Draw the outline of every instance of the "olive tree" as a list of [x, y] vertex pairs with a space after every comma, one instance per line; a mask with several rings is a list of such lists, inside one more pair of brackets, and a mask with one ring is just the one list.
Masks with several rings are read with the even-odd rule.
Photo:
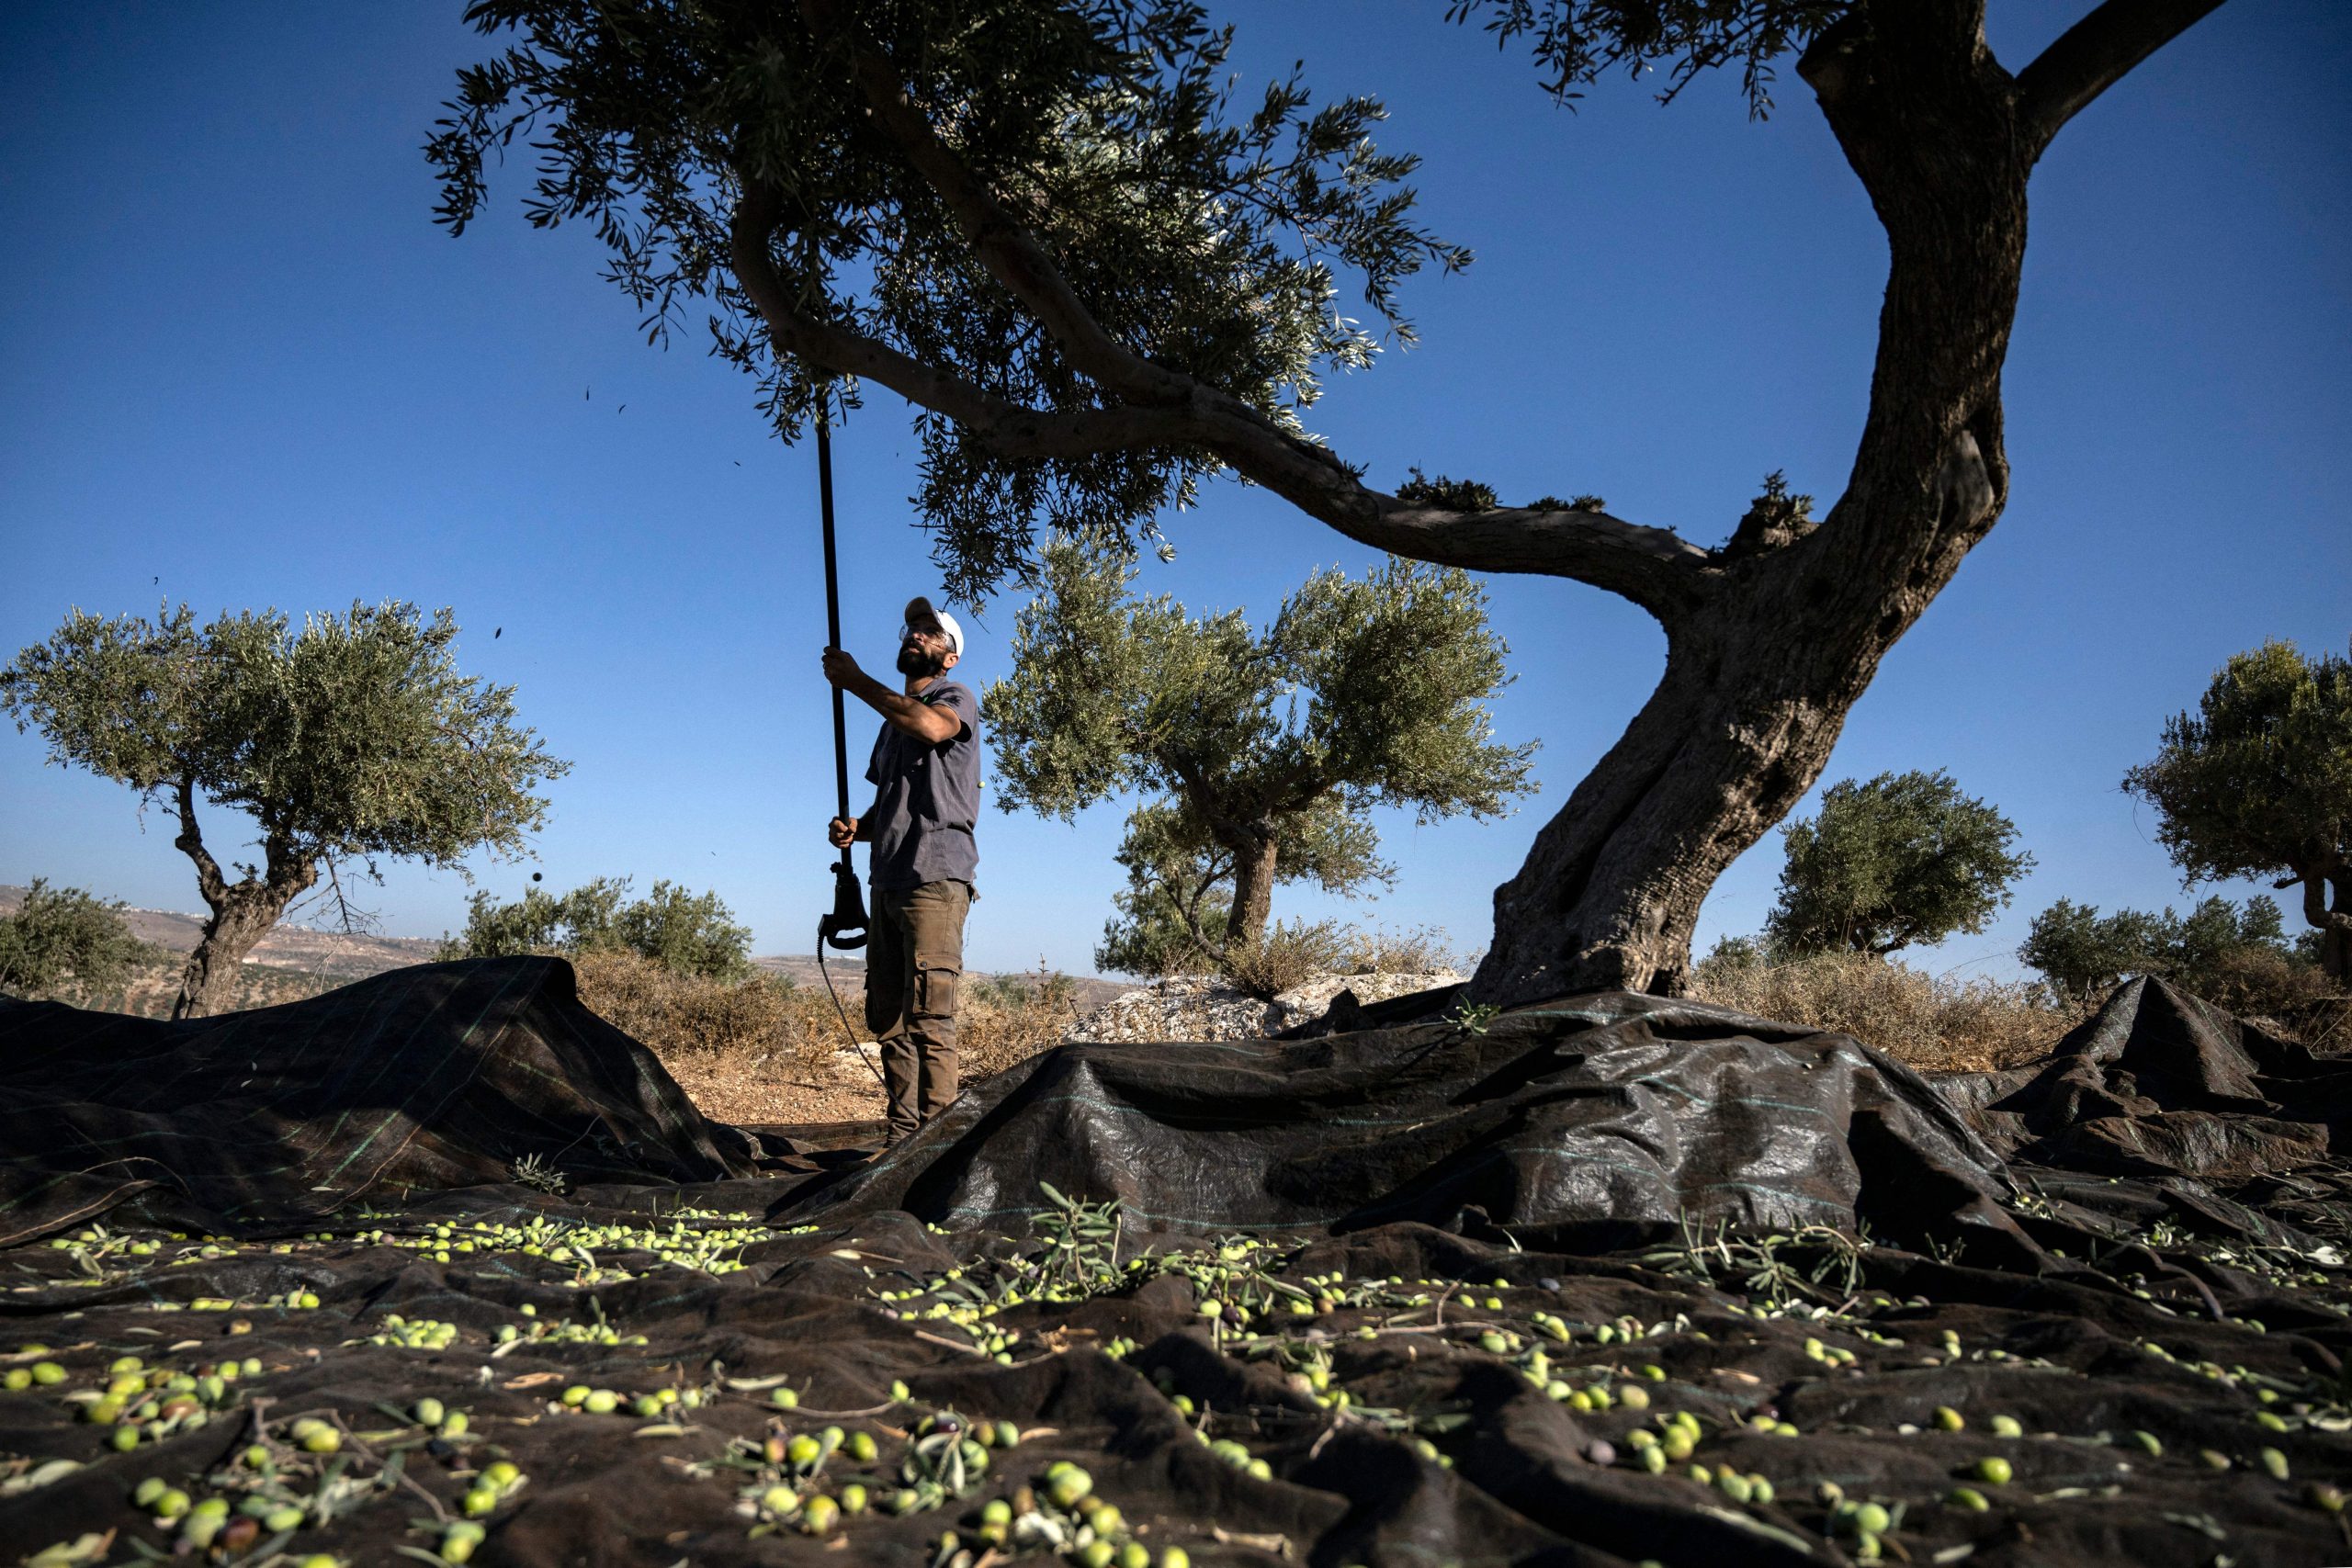
[[470, 895], [466, 929], [459, 936], [445, 936], [437, 955], [442, 960], [503, 957], [552, 951], [576, 953], [628, 949], [677, 974], [733, 981], [749, 976], [751, 933], [714, 891], [697, 895], [669, 880], [657, 880], [647, 896], [630, 900], [631, 878], [598, 877], [559, 897], [532, 886], [520, 899], [503, 903], [486, 889]]
[[0, 917], [0, 993], [33, 998], [67, 998], [86, 1003], [121, 985], [133, 967], [161, 955], [161, 950], [135, 937], [124, 919], [121, 902], [102, 900], [79, 888], [51, 888], [44, 878], [34, 877], [16, 909]]
[[[569, 770], [514, 720], [514, 690], [459, 674], [452, 649], [458, 629], [447, 608], [426, 620], [409, 604], [393, 602], [306, 616], [299, 629], [279, 611], [225, 613], [201, 627], [186, 604], [149, 619], [73, 613], [47, 641], [24, 649], [0, 675], [0, 702], [22, 731], [38, 728], [49, 743], [51, 762], [82, 767], [127, 785], [171, 813], [209, 914], [184, 973], [173, 1017], [204, 1017], [226, 1002], [238, 964], [293, 902], [326, 876], [334, 890], [347, 864], [379, 881], [379, 859], [412, 859], [457, 871], [471, 851], [518, 855], [547, 809], [533, 789]], [[249, 815], [259, 829], [260, 861], [222, 866], [198, 821], [198, 800]]]
[[[1414, 807], [1423, 820], [1502, 815], [1510, 796], [1528, 792], [1532, 747], [1496, 742], [1484, 702], [1508, 683], [1502, 645], [1487, 625], [1484, 592], [1463, 570], [1392, 558], [1360, 581], [1320, 570], [1284, 600], [1264, 633], [1253, 633], [1241, 611], [1195, 616], [1169, 596], [1136, 597], [1134, 556], [1117, 546], [1062, 538], [1043, 550], [1040, 592], [1016, 616], [1011, 673], [985, 689], [1000, 806], [1069, 820], [1083, 807], [1127, 790], [1168, 798], [1133, 816], [1122, 856], [1143, 907], [1173, 912], [1204, 952], [1262, 939], [1274, 885], [1306, 877], [1343, 894], [1388, 878], [1367, 813], [1375, 804]], [[1214, 929], [1202, 914], [1216, 895]]]
[[2208, 686], [2194, 714], [2183, 711], [2165, 722], [2157, 757], [2127, 772], [2122, 787], [2154, 805], [2159, 816], [2158, 837], [2189, 885], [2240, 876], [2271, 877], [2279, 889], [2300, 888], [2302, 919], [2319, 935], [2317, 961], [2338, 984], [2352, 980], [2352, 659], [2325, 654], [2306, 660], [2290, 642], [2273, 641], [2231, 658]]
[[1884, 955], [1912, 944], [1934, 944], [1957, 932], [1980, 933], [1992, 914], [2010, 901], [2009, 884], [2035, 863], [2030, 854], [2012, 850], [2018, 829], [1994, 807], [1965, 795], [1948, 773], [1882, 773], [1865, 783], [1846, 779], [1825, 791], [1817, 817], [1792, 821], [1782, 829], [1787, 856], [1766, 931], [1774, 949], [1788, 953], [1838, 950]]
[[2064, 1000], [2082, 1001], [2110, 988], [2129, 974], [2153, 974], [2173, 978], [2202, 995], [2213, 996], [2230, 982], [2230, 969], [2252, 955], [2282, 966], [2297, 963], [2284, 936], [2282, 913], [2274, 900], [2257, 894], [2242, 908], [2221, 897], [2207, 897], [2182, 918], [2168, 906], [2158, 914], [2124, 908], [2103, 917], [2096, 907], [2062, 898], [2035, 917], [2017, 956], [2041, 975], [2052, 992]]
[[[1245, 96], [1227, 71], [1229, 38], [1193, 0], [918, 0], [651, 7], [582, 0], [477, 0], [467, 15], [509, 45], [466, 71], [427, 151], [444, 180], [440, 220], [458, 231], [483, 209], [492, 162], [522, 138], [533, 151], [532, 222], [593, 224], [651, 335], [707, 320], [789, 439], [829, 400], [837, 414], [869, 382], [912, 404], [925, 474], [917, 500], [955, 592], [974, 598], [1027, 565], [1040, 524], [1153, 531], [1155, 515], [1221, 472], [1261, 485], [1353, 541], [1430, 563], [1558, 577], [1625, 597], [1658, 619], [1668, 645], [1660, 684], [1495, 895], [1495, 931], [1470, 997], [1495, 1005], [1584, 987], [1679, 990], [1702, 901], [1719, 874], [1805, 795], [1876, 668], [1999, 518], [2009, 491], [2000, 380], [2018, 296], [2032, 169], [2070, 120], [2219, 0], [2103, 0], [2015, 71], [1986, 44], [1984, 0], [1449, 0], [1446, 10], [1532, 52], [1545, 90], [1572, 99], [1606, 73], [1662, 71], [1668, 96], [1716, 66], [1735, 67], [1760, 114], [1781, 62], [1792, 59], [1885, 231], [1889, 267], [1865, 409], [1843, 490], [1818, 520], [1768, 491], [1716, 548], [1593, 506], [1384, 491], [1306, 426], [1324, 374], [1371, 359], [1377, 328], [1401, 329], [1396, 290], [1419, 267], [1459, 268], [1468, 254], [1415, 222], [1410, 158], [1374, 146], [1377, 101], [1348, 96], [1317, 106], [1297, 74]], [[1335, 305], [1343, 275], [1368, 301], [1364, 326]]]

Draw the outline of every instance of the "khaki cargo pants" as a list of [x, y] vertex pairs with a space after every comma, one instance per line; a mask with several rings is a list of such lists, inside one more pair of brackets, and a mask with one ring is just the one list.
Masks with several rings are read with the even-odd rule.
[[944, 1111], [958, 1093], [959, 1063], [956, 1021], [964, 930], [972, 895], [968, 883], [952, 880], [933, 882], [911, 889], [876, 890], [866, 969], [865, 1017], [879, 1044], [888, 1098], [888, 1138], [894, 1144]]

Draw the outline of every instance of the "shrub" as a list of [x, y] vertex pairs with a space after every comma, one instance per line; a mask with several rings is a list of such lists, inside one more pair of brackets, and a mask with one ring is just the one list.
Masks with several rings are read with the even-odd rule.
[[2051, 1005], [2035, 983], [1953, 978], [1916, 970], [1899, 962], [1864, 953], [1825, 953], [1773, 963], [1740, 952], [1725, 956], [1721, 946], [1692, 973], [1693, 998], [1764, 1017], [1844, 1032], [1921, 1070], [1988, 1070], [2018, 1065], [2046, 1054], [2065, 1032], [2087, 1014], [2082, 1007]]
[[34, 877], [18, 909], [0, 918], [0, 991], [26, 998], [75, 1001], [85, 1005], [99, 993], [116, 991], [124, 986], [134, 967], [167, 956], [132, 935], [119, 912], [124, 905], [103, 901], [78, 888], [51, 889], [45, 879]]
[[1295, 921], [1272, 923], [1261, 940], [1250, 944], [1230, 943], [1221, 968], [1225, 976], [1239, 988], [1262, 999], [1270, 999], [1319, 975], [1341, 971], [1350, 950], [1347, 933], [1336, 921]]
[[579, 954], [615, 950], [631, 951], [677, 974], [735, 982], [748, 977], [751, 934], [715, 893], [695, 895], [666, 880], [657, 880], [648, 897], [628, 903], [629, 878], [597, 878], [559, 897], [530, 887], [520, 900], [501, 905], [486, 889], [470, 897], [465, 933], [445, 937], [437, 956], [443, 960], [497, 957], [548, 952]]
[[1335, 972], [1360, 976], [1378, 973], [1421, 974], [1442, 972], [1464, 973], [1473, 961], [1455, 951], [1442, 927], [1420, 926], [1393, 931], [1381, 928], [1347, 927], [1340, 932], [1340, 959]]
[[784, 1059], [809, 1066], [839, 1045], [839, 1026], [823, 994], [805, 992], [781, 977], [756, 974], [731, 979], [674, 969], [628, 948], [605, 948], [571, 954], [583, 1003], [661, 1055], [697, 1054]]

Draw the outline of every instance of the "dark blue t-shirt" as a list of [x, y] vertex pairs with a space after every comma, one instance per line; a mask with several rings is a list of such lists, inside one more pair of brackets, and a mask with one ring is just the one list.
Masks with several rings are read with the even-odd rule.
[[950, 709], [962, 722], [957, 734], [934, 745], [883, 721], [865, 775], [877, 790], [870, 818], [872, 848], [869, 881], [876, 889], [902, 890], [942, 880], [973, 881], [978, 855], [973, 835], [979, 798], [978, 703], [970, 689], [942, 677], [918, 694], [925, 704]]

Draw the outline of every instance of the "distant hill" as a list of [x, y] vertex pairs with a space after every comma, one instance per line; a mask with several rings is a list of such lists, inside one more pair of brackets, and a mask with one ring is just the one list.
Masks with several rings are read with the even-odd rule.
[[[245, 961], [247, 967], [292, 972], [340, 985], [393, 969], [433, 961], [440, 945], [437, 939], [349, 934], [280, 925], [263, 937]], [[204, 917], [181, 912], [125, 908], [123, 917], [135, 936], [175, 953], [192, 953], [199, 937]], [[755, 956], [753, 966], [800, 985], [820, 986], [822, 982], [814, 954]], [[865, 969], [862, 953], [829, 953], [824, 960], [836, 989], [863, 992]], [[1131, 988], [1130, 985], [1092, 976], [1075, 977], [1078, 1006], [1087, 1010]], [[0, 885], [0, 916], [15, 911], [27, 891], [21, 886]]]
[[[280, 925], [263, 936], [245, 963], [319, 976], [341, 984], [393, 969], [431, 961], [439, 946], [437, 940], [347, 934]], [[177, 953], [192, 953], [199, 938], [204, 917], [181, 912], [125, 908], [124, 918], [134, 936]], [[21, 886], [0, 886], [0, 914], [11, 913], [20, 906], [26, 890]]]

